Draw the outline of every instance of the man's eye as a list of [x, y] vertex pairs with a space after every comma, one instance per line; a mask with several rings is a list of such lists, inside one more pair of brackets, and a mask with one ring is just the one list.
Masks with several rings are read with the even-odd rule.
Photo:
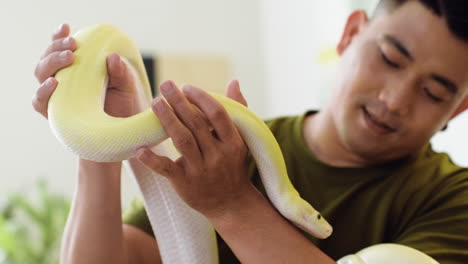
[[388, 59], [388, 57], [382, 52], [380, 52], [381, 54], [382, 59], [386, 62], [386, 64], [392, 67], [397, 69], [401, 67], [397, 64]]
[[424, 88], [424, 91], [429, 98], [434, 101], [434, 102], [439, 103], [443, 102], [443, 99], [434, 95], [428, 88]]

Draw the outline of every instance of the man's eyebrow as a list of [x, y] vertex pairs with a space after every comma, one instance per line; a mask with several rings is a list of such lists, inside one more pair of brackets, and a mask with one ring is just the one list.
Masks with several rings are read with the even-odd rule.
[[453, 94], [455, 94], [458, 92], [458, 88], [455, 84], [455, 83], [444, 77], [433, 73], [432, 75], [431, 73], [431, 78], [438, 82], [442, 85]]
[[393, 36], [386, 34], [384, 35], [384, 39], [392, 44], [406, 57], [411, 61], [413, 61], [414, 60], [412, 56], [408, 50], [398, 39]]
[[[406, 57], [411, 61], [415, 61], [411, 54], [405, 46], [398, 39], [393, 36], [386, 34], [385, 33], [384, 38], [384, 39], [392, 44]], [[438, 74], [433, 73], [431, 76], [432, 79], [439, 83], [447, 89], [450, 93], [455, 94], [458, 92], [458, 88], [453, 81], [450, 80]]]

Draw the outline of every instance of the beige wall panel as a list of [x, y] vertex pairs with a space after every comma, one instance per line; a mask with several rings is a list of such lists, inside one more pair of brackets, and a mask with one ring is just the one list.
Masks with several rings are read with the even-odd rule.
[[185, 84], [190, 84], [206, 90], [212, 92], [224, 94], [226, 86], [231, 76], [229, 64], [225, 58], [213, 56], [178, 56], [166, 55], [164, 56], [156, 56], [156, 65], [155, 70], [156, 78], [156, 82], [160, 83], [166, 80], [172, 80], [181, 87]]

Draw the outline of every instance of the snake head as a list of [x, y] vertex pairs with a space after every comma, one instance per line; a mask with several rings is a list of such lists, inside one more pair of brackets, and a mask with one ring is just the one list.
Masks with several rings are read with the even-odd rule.
[[308, 228], [309, 227], [307, 231], [309, 232], [316, 237], [320, 239], [324, 239], [328, 237], [332, 234], [333, 230], [332, 226], [328, 223], [326, 219], [317, 211], [314, 208], [313, 212], [311, 212], [303, 214], [304, 219], [307, 224]]
[[290, 219], [297, 227], [319, 239], [324, 239], [328, 237], [332, 234], [333, 230], [332, 226], [331, 226], [323, 216], [308, 203], [304, 202], [300, 206], [296, 208], [296, 218]]
[[283, 215], [286, 218], [299, 228], [315, 237], [320, 239], [324, 239], [328, 237], [332, 234], [333, 228], [321, 214], [316, 210], [307, 202], [304, 200], [300, 199], [291, 201], [286, 206], [277, 208]]

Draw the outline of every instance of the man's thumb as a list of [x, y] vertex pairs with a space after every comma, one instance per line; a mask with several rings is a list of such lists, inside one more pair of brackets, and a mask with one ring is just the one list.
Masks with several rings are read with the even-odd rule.
[[227, 97], [236, 101], [242, 104], [247, 107], [248, 105], [246, 100], [242, 94], [240, 90], [240, 86], [238, 81], [237, 80], [233, 80], [231, 81], [230, 81], [227, 87], [226, 95]]
[[107, 67], [109, 80], [108, 84], [108, 88], [114, 88], [118, 90], [126, 91], [127, 90], [131, 90], [131, 79], [130, 74], [125, 63], [121, 59], [119, 55], [114, 53], [107, 57]]

